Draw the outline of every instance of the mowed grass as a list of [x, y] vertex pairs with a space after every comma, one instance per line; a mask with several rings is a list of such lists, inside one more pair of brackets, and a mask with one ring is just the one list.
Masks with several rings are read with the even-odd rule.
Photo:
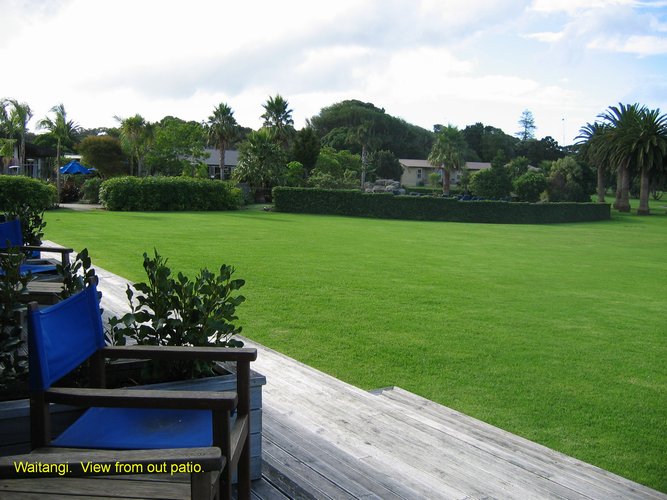
[[658, 204], [652, 217], [616, 215], [608, 222], [532, 226], [418, 222], [270, 213], [253, 210], [223, 213], [128, 213], [48, 211], [46, 238], [78, 249], [88, 248], [96, 264], [132, 280], [144, 280], [141, 254], [157, 248], [174, 269], [193, 275], [204, 265], [213, 270], [223, 263], [232, 264], [247, 283], [242, 292], [248, 299], [237, 311], [246, 336], [366, 390], [393, 384], [555, 449], [657, 489], [667, 492], [667, 217]]

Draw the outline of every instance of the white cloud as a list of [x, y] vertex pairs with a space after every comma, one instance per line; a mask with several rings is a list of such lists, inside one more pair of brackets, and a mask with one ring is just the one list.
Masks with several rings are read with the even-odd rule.
[[647, 56], [667, 54], [667, 38], [662, 37], [633, 35], [625, 38], [619, 37], [603, 37], [597, 38], [588, 43], [587, 47], [592, 49], [633, 54], [644, 57]]
[[529, 9], [538, 12], [546, 13], [563, 12], [572, 15], [582, 10], [599, 9], [623, 5], [632, 5], [635, 0], [534, 0]]
[[560, 32], [542, 32], [527, 34], [523, 36], [526, 38], [533, 39], [542, 42], [551, 43], [560, 41], [563, 37], [565, 33], [562, 31]]

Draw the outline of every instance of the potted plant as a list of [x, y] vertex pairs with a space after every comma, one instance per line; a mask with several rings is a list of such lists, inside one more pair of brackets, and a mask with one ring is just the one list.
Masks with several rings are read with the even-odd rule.
[[[143, 255], [143, 264], [147, 277], [147, 282], [128, 286], [126, 292], [131, 310], [121, 317], [113, 317], [109, 319], [111, 341], [116, 345], [125, 345], [129, 343], [158, 346], [231, 347], [242, 347], [244, 343], [235, 337], [243, 329], [236, 325], [236, 308], [246, 300], [238, 292], [245, 284], [244, 280], [233, 278], [234, 269], [224, 263], [216, 274], [204, 268], [192, 279], [179, 272], [174, 278], [166, 260], [154, 249], [154, 256]], [[191, 361], [187, 362], [144, 362], [131, 380], [114, 380], [116, 384], [135, 384], [141, 388], [206, 390], [217, 391], [234, 390], [236, 378], [230, 367], [216, 363]], [[251, 375], [251, 475], [253, 479], [261, 478], [261, 391], [266, 379], [254, 371]], [[113, 369], [108, 375], [114, 378]]]

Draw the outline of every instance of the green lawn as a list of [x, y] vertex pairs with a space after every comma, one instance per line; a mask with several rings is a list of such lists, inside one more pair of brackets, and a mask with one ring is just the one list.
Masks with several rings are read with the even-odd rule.
[[202, 265], [212, 268], [231, 263], [248, 283], [243, 290], [248, 300], [238, 310], [246, 336], [364, 389], [396, 385], [520, 435], [667, 493], [667, 328], [665, 305], [667, 278], [667, 218], [663, 203], [654, 204], [654, 217], [617, 215], [607, 222], [533, 226], [416, 222], [270, 213], [253, 210], [223, 213], [127, 213], [48, 211], [46, 237], [79, 250], [87, 246], [96, 264], [133, 280], [143, 280], [142, 253], [157, 247], [174, 268], [193, 275]]

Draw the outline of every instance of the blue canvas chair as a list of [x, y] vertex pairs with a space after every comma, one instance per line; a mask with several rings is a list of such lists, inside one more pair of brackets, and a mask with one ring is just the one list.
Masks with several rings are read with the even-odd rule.
[[[53, 247], [26, 245], [24, 243], [20, 219], [17, 217], [0, 223], [0, 252], [11, 247], [15, 247], [27, 252], [52, 252], [61, 254], [61, 261], [64, 266], [69, 263], [69, 255], [74, 251], [70, 248], [60, 247]], [[56, 270], [56, 262], [51, 260], [43, 259], [28, 259], [25, 263], [21, 264], [20, 272], [24, 275], [29, 273], [36, 274], [55, 274]]]
[[[39, 310], [35, 303], [31, 304], [28, 316], [31, 405], [31, 443], [33, 449], [47, 447], [81, 448], [99, 450], [153, 450], [153, 454], [165, 453], [165, 458], [175, 449], [188, 450], [214, 447], [220, 449], [224, 463], [220, 473], [219, 490], [222, 498], [230, 498], [233, 471], [238, 472], [238, 498], [250, 498], [250, 447], [249, 442], [250, 362], [256, 359], [256, 350], [245, 348], [138, 346], [105, 346], [96, 281], [93, 277], [83, 291], [51, 307]], [[169, 391], [159, 390], [104, 389], [104, 362], [105, 358], [176, 360], [231, 361], [236, 363], [237, 390], [233, 392]], [[88, 408], [77, 421], [53, 440], [50, 434], [49, 403], [58, 403]], [[54, 383], [86, 361], [90, 362], [92, 388], [73, 388], [53, 387]]]

